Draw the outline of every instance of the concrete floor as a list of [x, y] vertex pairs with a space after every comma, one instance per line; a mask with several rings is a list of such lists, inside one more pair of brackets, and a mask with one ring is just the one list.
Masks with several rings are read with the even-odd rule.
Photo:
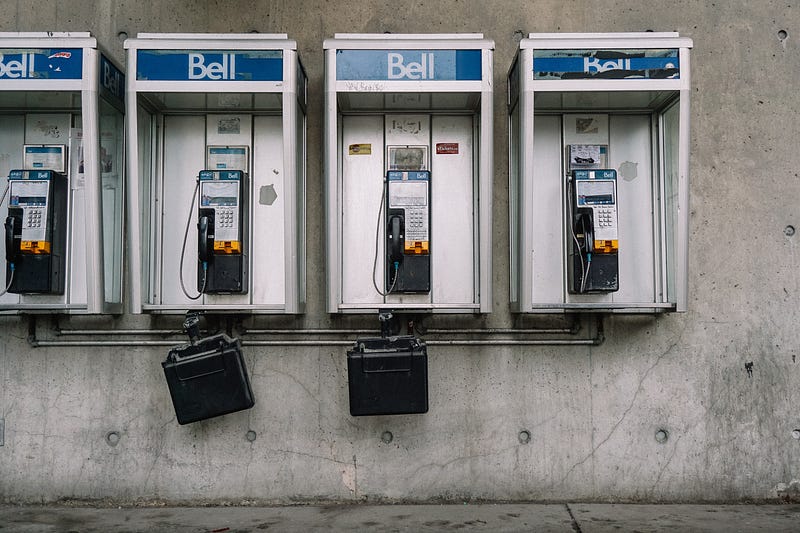
[[476, 532], [573, 532], [586, 533], [620, 531], [657, 532], [691, 531], [734, 532], [768, 531], [773, 532], [800, 530], [800, 505], [672, 505], [558, 504], [449, 504], [445, 505], [351, 505], [268, 507], [162, 507], [118, 508], [114, 507], [0, 506], [0, 531], [19, 533], [157, 532], [161, 531], [231, 533], [270, 531], [293, 532], [326, 531], [405, 531], [422, 532], [445, 531]]

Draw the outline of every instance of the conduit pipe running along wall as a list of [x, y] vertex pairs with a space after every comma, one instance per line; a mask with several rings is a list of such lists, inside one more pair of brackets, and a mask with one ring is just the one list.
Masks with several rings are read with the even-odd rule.
[[[587, 346], [598, 345], [604, 343], [603, 320], [602, 315], [596, 315], [596, 332], [594, 337], [583, 339], [526, 339], [514, 338], [492, 339], [432, 339], [424, 341], [431, 346], [488, 346], [583, 345]], [[180, 343], [182, 339], [138, 339], [41, 340], [36, 336], [36, 315], [30, 315], [28, 342], [32, 347], [66, 347], [145, 346], [149, 347], [173, 346]], [[515, 334], [527, 335], [534, 334], [552, 334], [565, 333], [574, 335], [579, 329], [575, 322], [570, 328], [461, 328], [447, 329], [439, 328], [426, 330], [426, 334], [438, 335], [459, 334], [488, 335]], [[87, 330], [57, 328], [55, 334], [69, 336], [91, 336], [130, 335], [140, 337], [144, 335], [184, 335], [183, 330], [141, 330], [135, 329], [113, 330], [85, 329]], [[351, 346], [355, 340], [323, 339], [286, 339], [276, 340], [254, 339], [241, 339], [242, 346]], [[323, 335], [358, 334], [378, 335], [378, 331], [367, 329], [321, 329], [280, 329], [272, 330], [256, 329], [246, 330], [244, 334]]]
[[[117, 335], [185, 335], [184, 331], [179, 329], [169, 330], [125, 329], [110, 330], [88, 329], [56, 329], [56, 334], [60, 336], [87, 336], [96, 335], [100, 336]], [[244, 330], [243, 334], [296, 334], [313, 335], [356, 334], [379, 334], [379, 330], [373, 329], [301, 329], [275, 329], [271, 330], [263, 329], [248, 329]]]
[[[423, 335], [456, 335], [460, 334], [477, 335], [487, 335], [504, 334], [517, 335], [540, 334], [561, 334], [576, 335], [580, 329], [580, 321], [573, 316], [568, 326], [559, 327], [525, 328], [428, 328], [418, 325]], [[375, 335], [379, 334], [379, 330], [364, 328], [275, 328], [271, 329], [257, 328], [244, 328], [240, 335]], [[186, 333], [181, 329], [83, 329], [61, 328], [56, 321], [55, 331], [57, 336], [91, 336], [128, 335], [181, 336]]]

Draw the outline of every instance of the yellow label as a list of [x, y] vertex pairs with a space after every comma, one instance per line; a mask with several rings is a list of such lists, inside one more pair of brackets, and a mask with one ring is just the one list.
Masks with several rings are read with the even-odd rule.
[[618, 240], [594, 240], [594, 253], [613, 253], [618, 251]]
[[238, 241], [214, 241], [214, 253], [219, 254], [237, 254], [241, 253], [241, 243]]
[[405, 241], [404, 248], [404, 254], [409, 255], [425, 255], [429, 254], [429, 241]]
[[20, 245], [20, 249], [22, 253], [33, 254], [50, 254], [51, 250], [50, 242], [44, 241], [21, 241]]
[[371, 155], [371, 144], [350, 144], [349, 147], [349, 155]]

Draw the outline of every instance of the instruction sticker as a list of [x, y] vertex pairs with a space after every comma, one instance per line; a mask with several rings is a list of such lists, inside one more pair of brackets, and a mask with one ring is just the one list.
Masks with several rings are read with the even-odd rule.
[[65, 170], [65, 145], [24, 145], [24, 160], [23, 164], [25, 169], [48, 169], [63, 173]]
[[436, 143], [436, 154], [459, 154], [459, 143]]
[[371, 155], [371, 144], [350, 144], [349, 147], [349, 155]]
[[219, 118], [217, 128], [217, 133], [221, 135], [228, 134], [235, 135], [239, 135], [241, 131], [241, 121], [239, 117], [230, 118], [220, 119]]

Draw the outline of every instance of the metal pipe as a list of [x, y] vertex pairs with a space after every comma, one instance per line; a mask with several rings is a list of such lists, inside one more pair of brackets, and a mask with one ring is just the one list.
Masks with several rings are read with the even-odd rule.
[[460, 340], [435, 340], [425, 341], [427, 345], [474, 346], [516, 346], [539, 345], [598, 345], [603, 341], [594, 337], [593, 339], [553, 339], [549, 340], [543, 339], [514, 339]]
[[[106, 335], [182, 335], [186, 333], [182, 330], [173, 330], [165, 329], [161, 330], [131, 329], [104, 330], [94, 329], [61, 329], [56, 331], [56, 335], [71, 336]], [[266, 329], [244, 329], [242, 335], [255, 334], [255, 335], [278, 334], [306, 334], [310, 335], [345, 334], [380, 334], [379, 330], [367, 329]]]
[[[141, 340], [137, 339], [127, 340], [45, 340], [31, 339], [30, 344], [34, 347], [117, 347], [121, 346], [134, 348], [141, 346], [151, 347], [158, 346], [176, 346], [179, 341], [161, 340]], [[244, 346], [317, 346], [340, 345], [353, 345], [355, 341], [332, 340], [244, 340], [240, 342]]]
[[380, 334], [380, 330], [376, 329], [298, 329], [254, 329], [244, 328], [244, 334], [252, 334], [256, 335], [263, 334], [308, 334], [312, 335], [343, 334]]
[[[565, 345], [588, 346], [596, 346], [605, 342], [602, 316], [597, 316], [595, 338], [585, 339], [468, 339], [427, 340], [426, 344], [433, 346], [560, 346]], [[178, 340], [127, 339], [123, 340], [39, 340], [36, 336], [36, 316], [31, 315], [28, 325], [28, 342], [33, 347], [101, 347], [174, 346]], [[273, 340], [245, 339], [240, 343], [244, 346], [348, 346], [354, 344], [355, 340], [311, 340], [307, 339]], [[164, 334], [183, 333], [177, 330], [59, 330], [58, 334], [71, 335], [110, 334], [123, 335], [135, 331], [134, 335], [153, 334], [160, 332]], [[315, 332], [312, 334], [354, 333], [359, 332], [376, 333], [372, 330], [341, 330], [314, 329], [310, 330], [263, 330], [267, 333], [288, 332], [300, 334]], [[481, 329], [464, 328], [457, 330], [432, 330], [450, 333], [454, 332], [499, 333], [507, 328], [495, 328]], [[512, 330], [516, 332], [533, 331], [543, 334], [543, 330]], [[253, 332], [262, 330], [249, 330]]]
[[[452, 334], [574, 334], [575, 328], [528, 328], [524, 329], [506, 328], [457, 328], [453, 329], [438, 328], [425, 330], [425, 334], [443, 335]], [[147, 330], [143, 329], [123, 329], [111, 330], [89, 329], [61, 329], [55, 331], [58, 336], [120, 335], [185, 335], [184, 331], [180, 330], [160, 329]], [[287, 335], [296, 334], [321, 335], [354, 334], [379, 334], [379, 330], [367, 329], [245, 329], [242, 335], [256, 335], [283, 334]]]
[[[437, 346], [491, 346], [578, 345], [598, 345], [603, 341], [597, 338], [589, 339], [497, 339], [478, 340], [470, 339], [436, 340], [425, 341], [426, 345]], [[31, 339], [30, 343], [34, 347], [143, 347], [175, 346], [177, 341], [162, 340], [63, 340], [65, 341]], [[241, 340], [242, 346], [350, 346], [356, 343], [352, 340]]]
[[142, 340], [138, 339], [124, 340], [42, 340], [29, 338], [29, 344], [33, 347], [91, 347], [114, 346], [137, 347], [142, 346], [146, 347], [155, 346], [172, 346], [176, 345], [176, 341], [162, 340]]
[[565, 328], [524, 328], [520, 329], [512, 328], [456, 328], [452, 329], [440, 328], [430, 328], [424, 330], [426, 334], [571, 334], [575, 333], [576, 329], [564, 327]]
[[56, 334], [60, 336], [108, 335], [184, 335], [185, 333], [181, 330], [173, 330], [165, 329], [161, 330], [157, 329], [150, 330], [140, 329], [124, 329], [110, 330], [88, 329], [83, 330], [77, 329], [57, 329]]

